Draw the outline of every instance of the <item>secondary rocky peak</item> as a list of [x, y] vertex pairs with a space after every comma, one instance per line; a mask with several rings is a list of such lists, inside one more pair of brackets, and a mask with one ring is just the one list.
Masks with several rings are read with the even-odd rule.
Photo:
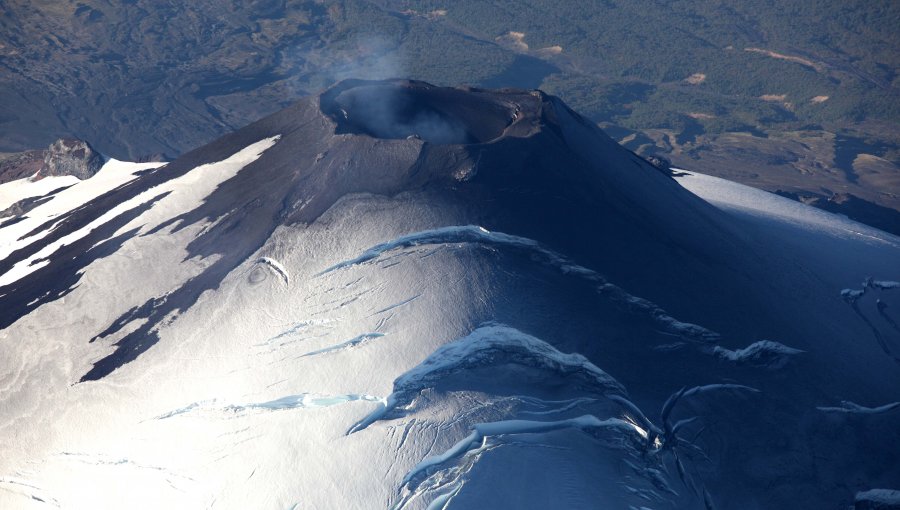
[[86, 141], [68, 138], [61, 138], [51, 144], [45, 155], [43, 165], [40, 171], [40, 176], [56, 176], [71, 175], [83, 180], [90, 178], [99, 171], [104, 162], [104, 158], [89, 145]]
[[54, 142], [46, 149], [38, 149], [12, 154], [0, 155], [0, 183], [31, 177], [38, 179], [49, 176], [58, 176], [71, 175], [83, 180], [89, 178], [98, 172], [104, 163], [104, 158], [85, 141], [72, 138], [60, 138]]

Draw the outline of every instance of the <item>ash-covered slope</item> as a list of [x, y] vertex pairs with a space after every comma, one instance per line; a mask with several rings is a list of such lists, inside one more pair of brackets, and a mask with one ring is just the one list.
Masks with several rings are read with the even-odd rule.
[[0, 354], [4, 392], [0, 423], [0, 499], [12, 505], [106, 506], [385, 508], [548, 508], [552, 507], [753, 508], [850, 505], [857, 491], [895, 487], [900, 471], [892, 460], [900, 447], [894, 402], [900, 401], [900, 333], [897, 324], [899, 239], [828, 215], [812, 220], [793, 210], [771, 215], [749, 206], [712, 206], [610, 139], [558, 100], [538, 92], [438, 88], [419, 82], [346, 82], [157, 168], [107, 167], [87, 181], [47, 193], [28, 214], [0, 219]]

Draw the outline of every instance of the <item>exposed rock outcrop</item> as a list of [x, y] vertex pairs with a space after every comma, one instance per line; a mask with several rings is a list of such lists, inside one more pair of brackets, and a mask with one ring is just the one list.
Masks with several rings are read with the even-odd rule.
[[0, 184], [15, 180], [33, 176], [37, 179], [48, 176], [56, 176], [71, 175], [83, 180], [95, 175], [105, 162], [104, 158], [85, 141], [71, 138], [62, 138], [54, 142], [46, 149], [31, 150], [19, 153], [8, 154], [5, 158], [0, 158]]
[[103, 157], [98, 153], [85, 141], [65, 138], [51, 144], [45, 155], [42, 167], [40, 171], [40, 176], [56, 176], [71, 175], [83, 180], [87, 179], [97, 173], [104, 163]]
[[655, 155], [647, 155], [643, 157], [654, 167], [662, 172], [667, 175], [671, 175], [671, 167], [672, 165], [670, 160], [661, 156]]
[[0, 159], [0, 184], [11, 181], [31, 176], [38, 172], [43, 167], [43, 160], [46, 150], [32, 150], [19, 153], [8, 154]]

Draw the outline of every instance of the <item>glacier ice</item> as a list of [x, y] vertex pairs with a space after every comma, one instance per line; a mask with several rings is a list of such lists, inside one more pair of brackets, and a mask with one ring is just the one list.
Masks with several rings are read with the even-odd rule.
[[[652, 169], [557, 100], [539, 92], [450, 90], [403, 82], [425, 101], [448, 99], [454, 109], [476, 96], [478, 106], [453, 115], [485, 117], [499, 139], [462, 146], [338, 133], [338, 121], [322, 112], [330, 97], [312, 98], [157, 169], [117, 165], [55, 194], [20, 219], [0, 224], [0, 250], [27, 248], [0, 263], [9, 268], [150, 189], [163, 190], [65, 247], [54, 260], [0, 290], [0, 508], [58, 505], [67, 508], [444, 508], [725, 508], [853, 505], [855, 493], [892, 486], [898, 475], [896, 327], [899, 240], [892, 236], [755, 190], [688, 172], [674, 180]], [[839, 293], [866, 281], [850, 307]], [[221, 163], [259, 142], [238, 161]]]
[[387, 397], [384, 407], [374, 412], [351, 428], [350, 433], [361, 431], [396, 408], [409, 404], [418, 391], [433, 386], [448, 375], [477, 366], [504, 363], [513, 363], [544, 368], [555, 373], [577, 378], [580, 383], [599, 395], [624, 394], [625, 390], [617, 381], [579, 354], [565, 354], [539, 339], [504, 325], [492, 324], [481, 326], [468, 335], [452, 342], [445, 344], [414, 368], [408, 371], [394, 381], [394, 391]]
[[770, 340], [761, 340], [741, 349], [732, 350], [719, 346], [713, 347], [713, 354], [722, 359], [741, 365], [749, 365], [774, 370], [784, 367], [792, 357], [804, 352], [801, 350], [792, 348]]

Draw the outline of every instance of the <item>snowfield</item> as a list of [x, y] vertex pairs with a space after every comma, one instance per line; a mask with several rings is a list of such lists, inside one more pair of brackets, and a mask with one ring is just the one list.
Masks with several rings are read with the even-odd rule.
[[[499, 111], [495, 138], [466, 146], [431, 144], [418, 139], [381, 139], [334, 127], [326, 94], [162, 167], [112, 162], [88, 182], [13, 182], [0, 188], [1, 205], [69, 186], [13, 222], [0, 224], [0, 508], [258, 508], [289, 509], [642, 508], [665, 509], [847, 507], [861, 500], [895, 505], [900, 453], [900, 328], [900, 238], [767, 193], [688, 171], [675, 181], [642, 163], [549, 96], [440, 89], [412, 82], [415, 101], [437, 101], [443, 116], [464, 101], [458, 125], [473, 126], [464, 116]], [[456, 178], [476, 160], [478, 173]]]

